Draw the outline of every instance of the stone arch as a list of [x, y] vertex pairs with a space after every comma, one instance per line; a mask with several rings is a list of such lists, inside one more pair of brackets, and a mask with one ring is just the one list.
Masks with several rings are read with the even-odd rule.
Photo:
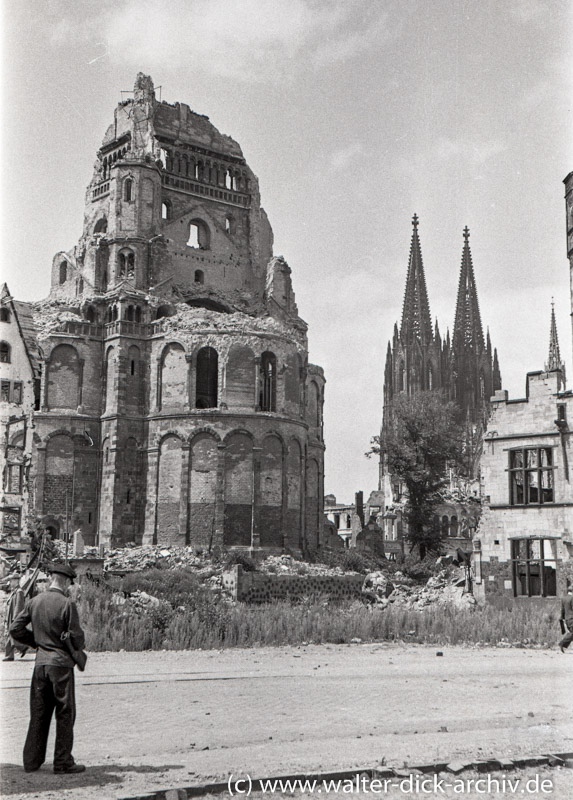
[[81, 364], [76, 348], [68, 344], [59, 344], [51, 352], [48, 364], [47, 387], [47, 405], [50, 410], [67, 409], [76, 409], [80, 405], [81, 387]]
[[98, 219], [94, 227], [94, 234], [101, 233], [107, 233], [107, 219], [105, 216]]
[[235, 431], [228, 434], [225, 438], [225, 497], [224, 520], [224, 544], [228, 546], [239, 545], [248, 547], [251, 543], [253, 488], [253, 444], [252, 437], [243, 431]]
[[194, 439], [198, 436], [202, 434], [206, 434], [213, 437], [219, 445], [222, 441], [222, 438], [216, 430], [208, 426], [200, 426], [202, 427], [195, 428], [189, 436], [188, 438], [188, 442], [191, 447]]
[[210, 550], [213, 543], [215, 532], [215, 519], [218, 477], [219, 449], [219, 438], [210, 431], [203, 430], [194, 434], [191, 440], [190, 447], [189, 480], [189, 545], [205, 547]]
[[159, 406], [161, 410], [170, 409], [182, 410], [188, 401], [188, 371], [184, 348], [180, 343], [172, 342], [165, 346], [162, 352], [160, 366], [160, 401]]
[[155, 537], [157, 544], [184, 544], [181, 538], [180, 509], [182, 466], [182, 442], [180, 436], [170, 433], [162, 437], [159, 447], [157, 494], [156, 523]]
[[206, 250], [210, 250], [210, 240], [211, 236], [209, 228], [205, 221], [199, 218], [194, 218], [189, 221], [189, 224], [187, 246], [197, 249]]
[[258, 517], [261, 546], [282, 548], [283, 544], [282, 529], [283, 473], [283, 441], [274, 433], [270, 433], [263, 439], [261, 451], [260, 486], [260, 501], [258, 505]]
[[231, 347], [227, 358], [225, 374], [226, 378], [226, 401], [228, 408], [248, 408], [252, 410], [254, 406], [255, 386], [255, 358], [252, 350], [248, 346], [238, 344]]

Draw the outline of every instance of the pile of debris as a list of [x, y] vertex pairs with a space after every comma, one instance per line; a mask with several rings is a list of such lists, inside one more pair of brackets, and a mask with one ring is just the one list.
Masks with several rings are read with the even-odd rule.
[[471, 608], [476, 605], [476, 601], [472, 593], [468, 591], [466, 571], [462, 568], [454, 570], [443, 570], [429, 578], [424, 587], [417, 584], [401, 572], [395, 572], [390, 579], [384, 572], [372, 572], [366, 576], [362, 589], [363, 596], [378, 609], [384, 609], [391, 605], [397, 605], [407, 608], [418, 610], [431, 605], [446, 605], [450, 604], [463, 608]]
[[[206, 567], [206, 561], [190, 547], [173, 546], [167, 547], [149, 545], [116, 549], [106, 550], [104, 554], [104, 572], [119, 574], [129, 572], [138, 572], [143, 570], [155, 568], [164, 569], [175, 569], [189, 567], [200, 569]], [[207, 567], [212, 569], [212, 564]], [[91, 548], [86, 548], [86, 552]]]
[[442, 570], [435, 576], [430, 577], [425, 585], [421, 586], [398, 570], [390, 577], [381, 571], [371, 573], [366, 576], [362, 589], [363, 597], [378, 609], [385, 609], [391, 605], [395, 605], [414, 610], [420, 610], [432, 605], [442, 605], [451, 604], [461, 608], [470, 608], [475, 607], [476, 601], [472, 593], [467, 590], [467, 576], [464, 568], [452, 569]]

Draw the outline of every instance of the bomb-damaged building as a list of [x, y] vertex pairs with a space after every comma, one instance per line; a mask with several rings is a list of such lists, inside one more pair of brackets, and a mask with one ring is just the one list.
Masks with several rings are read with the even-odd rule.
[[49, 298], [26, 306], [32, 313], [41, 381], [30, 427], [29, 514], [39, 516], [53, 535], [61, 535], [67, 523], [90, 544], [184, 544], [199, 548], [244, 547], [298, 553], [318, 548], [323, 521], [323, 429], [324, 376], [322, 368], [308, 363], [307, 326], [298, 314], [289, 267], [283, 257], [273, 257], [273, 232], [260, 202], [258, 182], [238, 144], [184, 104], [157, 101], [151, 78], [139, 73], [132, 98], [120, 102], [99, 150], [86, 195], [83, 231], [76, 247], [53, 258]]

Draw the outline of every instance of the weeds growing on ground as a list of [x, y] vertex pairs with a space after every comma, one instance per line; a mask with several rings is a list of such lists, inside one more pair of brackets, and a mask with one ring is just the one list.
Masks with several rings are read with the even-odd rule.
[[[559, 635], [555, 612], [539, 606], [516, 606], [511, 609], [497, 609], [492, 606], [463, 610], [450, 606], [434, 605], [426, 610], [413, 610], [391, 605], [385, 610], [370, 609], [359, 601], [336, 603], [311, 599], [294, 604], [282, 602], [258, 606], [231, 604], [200, 584], [192, 574], [178, 578], [182, 571], [171, 572], [154, 570], [129, 576], [111, 585], [85, 584], [80, 606], [81, 619], [86, 632], [88, 649], [93, 651], [112, 650], [183, 649], [291, 645], [303, 643], [346, 643], [358, 638], [364, 642], [403, 641], [441, 645], [477, 644], [494, 645], [503, 642], [548, 645], [555, 644]], [[141, 589], [165, 601], [149, 613], [138, 615], [115, 603], [119, 590], [130, 591]]]

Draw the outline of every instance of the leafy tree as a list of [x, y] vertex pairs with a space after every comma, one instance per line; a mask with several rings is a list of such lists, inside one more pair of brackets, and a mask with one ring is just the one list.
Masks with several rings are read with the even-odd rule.
[[422, 560], [428, 551], [439, 550], [440, 532], [433, 519], [435, 509], [442, 501], [438, 493], [446, 483], [446, 467], [448, 463], [461, 468], [463, 460], [463, 441], [462, 430], [458, 422], [459, 411], [455, 403], [446, 400], [441, 393], [434, 390], [421, 392], [411, 397], [401, 394], [392, 402], [391, 417], [382, 434], [372, 439], [372, 446], [367, 455], [382, 453], [388, 472], [402, 481], [407, 491], [405, 517], [408, 524], [407, 540], [413, 548], [417, 546]]

